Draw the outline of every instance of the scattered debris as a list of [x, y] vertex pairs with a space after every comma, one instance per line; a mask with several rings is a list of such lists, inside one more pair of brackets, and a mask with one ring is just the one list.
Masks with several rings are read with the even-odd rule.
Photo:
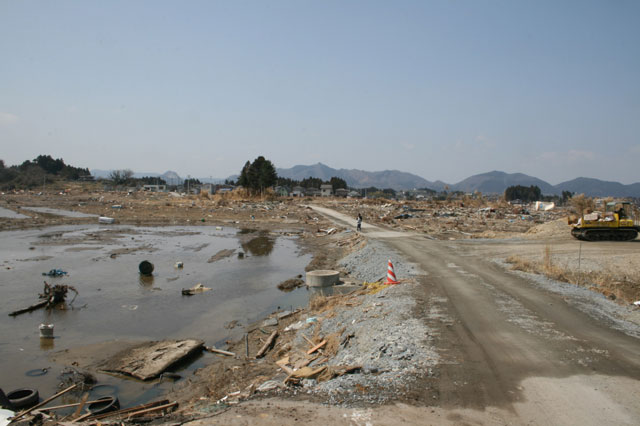
[[184, 289], [184, 287], [181, 291], [182, 295], [189, 295], [187, 296], [193, 295], [211, 290], [211, 288], [203, 286], [200, 282], [193, 287], [188, 289]]
[[45, 307], [51, 308], [64, 302], [67, 294], [69, 290], [73, 291], [75, 295], [71, 302], [72, 304], [79, 292], [72, 286], [56, 284], [57, 285], [52, 286], [45, 281], [44, 284], [44, 292], [38, 296], [42, 300], [35, 304], [9, 313], [10, 316], [17, 316], [17, 315], [29, 312]]
[[48, 272], [44, 273], [42, 273], [43, 276], [58, 277], [62, 276], [67, 275], [67, 272], [62, 270], [63, 269], [52, 269]]
[[212, 263], [217, 261], [231, 256], [235, 253], [235, 249], [224, 249], [219, 251], [214, 255], [206, 262], [211, 263]]
[[284, 281], [279, 284], [278, 285], [278, 289], [282, 291], [288, 292], [292, 291], [297, 288], [304, 286], [305, 284], [304, 280], [303, 280], [299, 278], [293, 278]]
[[115, 223], [115, 219], [110, 217], [100, 216], [98, 219], [98, 223], [103, 224], [111, 224]]

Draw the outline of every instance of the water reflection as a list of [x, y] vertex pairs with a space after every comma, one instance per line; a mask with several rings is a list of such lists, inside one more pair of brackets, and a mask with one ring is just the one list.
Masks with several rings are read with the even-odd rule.
[[275, 243], [275, 239], [272, 238], [265, 233], [260, 233], [260, 235], [249, 240], [249, 241], [241, 243], [243, 250], [255, 256], [265, 256], [269, 255], [273, 251]]
[[55, 343], [54, 345], [55, 339], [53, 338], [40, 338], [40, 342], [39, 346], [42, 351], [46, 351], [53, 350], [55, 345]]
[[154, 275], [146, 275], [140, 274], [139, 277], [139, 284], [144, 287], [149, 287], [153, 286], [154, 280]]

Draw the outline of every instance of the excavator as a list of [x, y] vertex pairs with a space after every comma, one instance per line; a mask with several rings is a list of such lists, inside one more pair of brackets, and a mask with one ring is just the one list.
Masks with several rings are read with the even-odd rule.
[[575, 222], [569, 221], [573, 226], [571, 233], [575, 238], [586, 241], [630, 241], [636, 238], [640, 229], [638, 222], [634, 218], [632, 204], [624, 200], [623, 202], [608, 202], [605, 206], [605, 213], [596, 212], [585, 214]]

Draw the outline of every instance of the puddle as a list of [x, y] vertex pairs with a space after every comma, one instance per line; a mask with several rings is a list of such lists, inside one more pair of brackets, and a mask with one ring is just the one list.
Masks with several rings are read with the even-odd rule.
[[1, 207], [0, 208], [0, 218], [19, 219], [25, 219], [30, 217], [16, 212], [12, 210]]
[[75, 218], [98, 217], [98, 215], [92, 214], [88, 214], [74, 211], [57, 209], [45, 207], [22, 207], [22, 209], [39, 213], [45, 213], [60, 216]]
[[[256, 232], [241, 233], [231, 228], [221, 231], [211, 227], [177, 227], [147, 228], [89, 225], [75, 225], [36, 230], [0, 232], [0, 382], [6, 391], [23, 387], [36, 387], [43, 396], [55, 394], [63, 366], [53, 363], [48, 356], [51, 352], [113, 340], [132, 341], [191, 338], [203, 339], [207, 345], [222, 345], [224, 340], [242, 337], [243, 327], [280, 307], [286, 310], [306, 305], [310, 294], [304, 287], [285, 294], [276, 288], [280, 282], [300, 274], [311, 259], [310, 255], [301, 255], [294, 238]], [[97, 374], [98, 383], [116, 387], [123, 407], [155, 398], [172, 387], [171, 380], [146, 383], [105, 374]], [[43, 289], [43, 279], [52, 284], [73, 285], [80, 292], [73, 304], [63, 311], [41, 310], [11, 318], [7, 313], [33, 304]], [[206, 353], [188, 365], [179, 367], [178, 372], [184, 377], [215, 359], [215, 355]], [[221, 249], [246, 253], [243, 257], [229, 256], [212, 263], [206, 262]], [[54, 339], [39, 339], [40, 323], [55, 324]], [[213, 290], [191, 296], [183, 296], [180, 291], [199, 283]], [[137, 267], [143, 259], [154, 264], [153, 276], [141, 276]], [[56, 268], [62, 268], [68, 275], [60, 278], [43, 277], [42, 273]], [[26, 372], [49, 367], [47, 374], [29, 377]], [[224, 327], [235, 320], [241, 325], [230, 330]], [[177, 270], [175, 263], [183, 262], [183, 268]]]

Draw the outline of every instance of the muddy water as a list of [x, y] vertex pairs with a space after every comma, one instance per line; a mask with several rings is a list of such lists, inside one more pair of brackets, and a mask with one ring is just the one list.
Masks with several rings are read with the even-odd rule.
[[67, 217], [78, 218], [95, 217], [99, 216], [95, 214], [89, 214], [75, 211], [58, 209], [45, 207], [22, 207], [22, 209], [39, 213], [45, 213], [50, 214]]
[[16, 212], [12, 210], [1, 207], [0, 208], [0, 218], [19, 219], [23, 219], [28, 218], [30, 217]]
[[[222, 344], [225, 339], [241, 337], [242, 327], [228, 329], [224, 326], [234, 320], [246, 325], [277, 309], [307, 305], [308, 294], [305, 288], [284, 294], [276, 288], [279, 282], [304, 273], [304, 268], [310, 260], [310, 255], [300, 255], [294, 239], [265, 233], [208, 227], [174, 227], [152, 228], [92, 226], [70, 226], [0, 233], [0, 382], [5, 391], [21, 387], [36, 387], [45, 397], [55, 392], [62, 366], [54, 364], [48, 355], [53, 352], [111, 340], [137, 341], [179, 338], [200, 338], [208, 345]], [[11, 318], [7, 313], [35, 303], [45, 280], [51, 284], [67, 284], [75, 287], [79, 294], [66, 310], [41, 310]], [[98, 373], [100, 383], [114, 386], [124, 406], [156, 397], [171, 387], [171, 383], [144, 383]], [[206, 354], [184, 367], [183, 376], [211, 361], [216, 356]], [[42, 323], [54, 323], [54, 340], [40, 339], [38, 327]], [[213, 290], [192, 296], [181, 296], [181, 289], [191, 287], [199, 283]], [[155, 267], [152, 277], [141, 277], [137, 266], [143, 260], [149, 260]], [[69, 275], [59, 278], [46, 277], [41, 274], [55, 268], [63, 269]], [[221, 250], [233, 251], [232, 255], [213, 262], [207, 262]], [[31, 370], [51, 367], [46, 375], [38, 375]], [[177, 269], [175, 264], [182, 261], [185, 268]]]

